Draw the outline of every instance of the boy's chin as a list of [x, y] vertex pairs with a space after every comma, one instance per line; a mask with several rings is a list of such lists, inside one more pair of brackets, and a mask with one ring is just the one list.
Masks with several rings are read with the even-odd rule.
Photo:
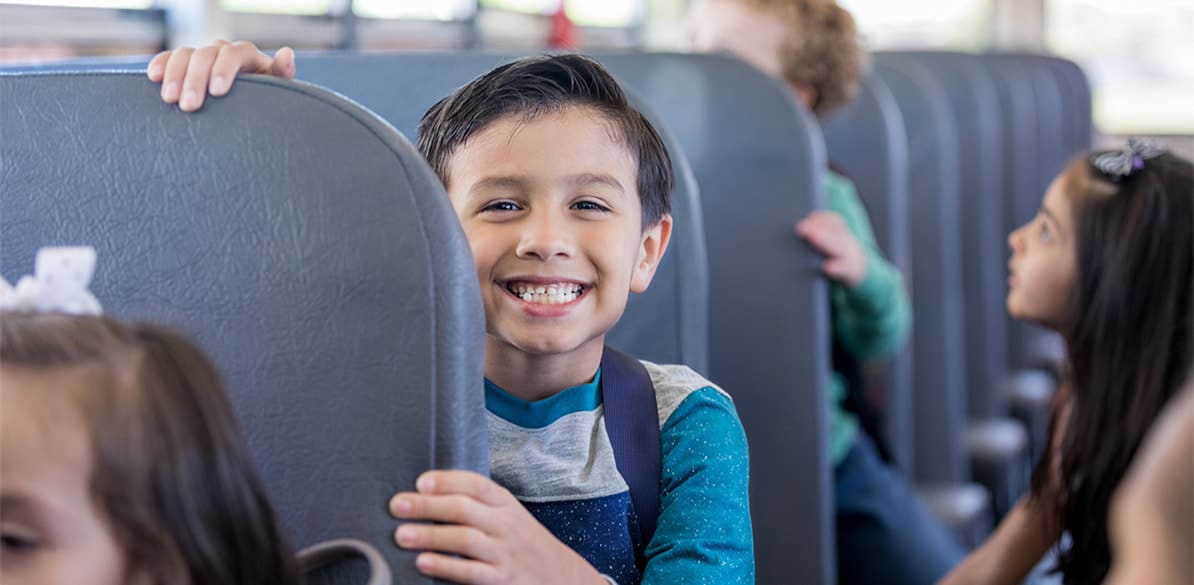
[[590, 346], [594, 343], [601, 345], [604, 335], [594, 339], [578, 339], [558, 335], [550, 336], [541, 336], [518, 335], [506, 336], [498, 334], [494, 336], [511, 349], [528, 356], [543, 357], [558, 355], [569, 355]]
[[530, 342], [520, 343], [517, 347], [525, 354], [545, 357], [547, 356], [562, 355], [573, 354], [589, 345], [589, 343], [564, 340], [537, 340]]

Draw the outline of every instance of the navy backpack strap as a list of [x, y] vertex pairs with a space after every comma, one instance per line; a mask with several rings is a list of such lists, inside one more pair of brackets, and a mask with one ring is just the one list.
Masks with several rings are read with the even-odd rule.
[[654, 533], [658, 516], [661, 481], [661, 455], [660, 432], [655, 390], [646, 368], [637, 359], [605, 346], [601, 363], [601, 388], [606, 429], [611, 443], [618, 470], [628, 485], [632, 504], [638, 523], [641, 546], [644, 550]]

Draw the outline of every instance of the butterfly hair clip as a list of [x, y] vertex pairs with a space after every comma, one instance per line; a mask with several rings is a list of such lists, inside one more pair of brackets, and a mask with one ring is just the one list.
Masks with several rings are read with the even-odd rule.
[[1159, 157], [1165, 152], [1164, 148], [1153, 142], [1133, 137], [1128, 139], [1126, 146], [1122, 150], [1099, 153], [1091, 156], [1090, 162], [1093, 167], [1110, 180], [1117, 182], [1132, 175], [1144, 167], [1146, 161]]

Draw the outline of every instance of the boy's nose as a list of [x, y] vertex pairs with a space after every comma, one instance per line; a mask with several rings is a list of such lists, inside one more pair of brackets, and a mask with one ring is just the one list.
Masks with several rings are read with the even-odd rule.
[[558, 257], [570, 257], [574, 251], [574, 245], [562, 221], [545, 214], [541, 217], [529, 219], [526, 223], [516, 250], [517, 256], [521, 258], [534, 257], [544, 261]]

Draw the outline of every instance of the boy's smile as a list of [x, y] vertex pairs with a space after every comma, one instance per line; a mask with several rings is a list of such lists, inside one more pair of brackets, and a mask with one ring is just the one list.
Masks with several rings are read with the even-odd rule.
[[505, 282], [506, 291], [523, 303], [523, 310], [534, 316], [549, 317], [563, 316], [579, 303], [586, 290], [591, 290], [591, 286], [580, 282], [552, 277], [539, 277], [529, 275], [513, 277]]
[[637, 182], [637, 160], [601, 114], [586, 107], [569, 107], [528, 119], [518, 116], [504, 116], [476, 134], [453, 154], [449, 170], [448, 193], [474, 254], [487, 319], [487, 364], [504, 363], [548, 360], [575, 373], [577, 384], [590, 380], [599, 362], [605, 334], [622, 315], [629, 293], [646, 290], [670, 233], [670, 218], [643, 232]]

